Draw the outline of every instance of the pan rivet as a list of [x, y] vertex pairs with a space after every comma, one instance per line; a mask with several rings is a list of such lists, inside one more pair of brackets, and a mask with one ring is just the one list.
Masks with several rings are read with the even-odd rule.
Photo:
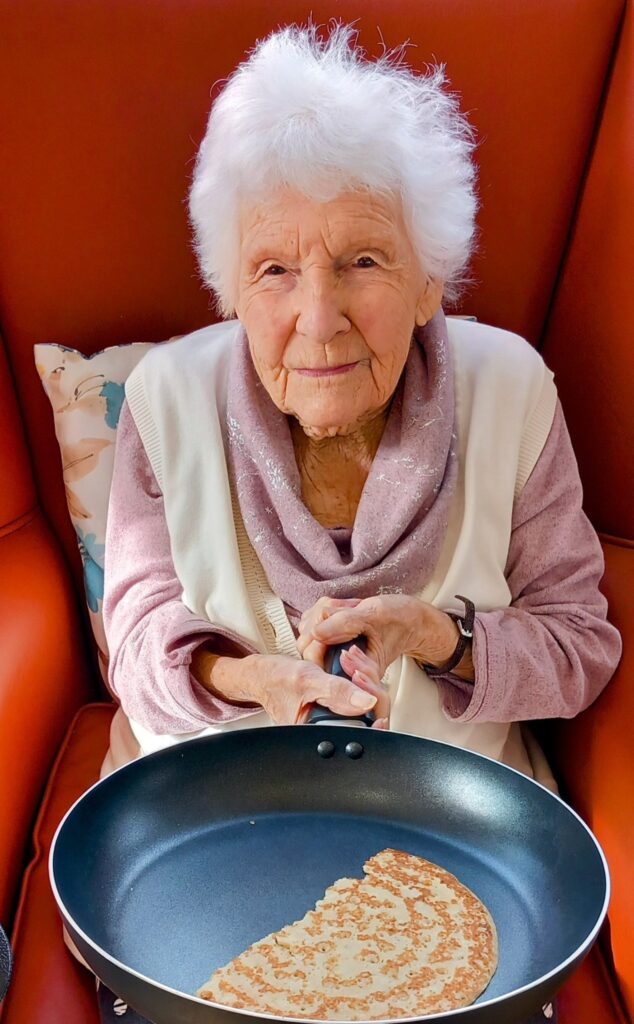
[[353, 741], [348, 743], [345, 748], [346, 755], [352, 759], [358, 759], [363, 755], [364, 751], [364, 747], [358, 742]]
[[320, 756], [325, 759], [330, 758], [334, 755], [335, 751], [335, 745], [331, 741], [325, 740], [318, 743], [317, 751]]

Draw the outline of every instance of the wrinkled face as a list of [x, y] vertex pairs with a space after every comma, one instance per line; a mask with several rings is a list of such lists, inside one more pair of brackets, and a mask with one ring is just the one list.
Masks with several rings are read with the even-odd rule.
[[442, 283], [429, 280], [421, 271], [406, 231], [399, 202], [392, 198], [353, 191], [321, 204], [292, 192], [282, 192], [267, 202], [245, 209], [241, 223], [241, 247], [237, 313], [245, 329], [258, 375], [277, 408], [298, 419], [305, 431], [315, 438], [349, 433], [379, 414], [394, 392], [407, 357], [414, 326], [429, 321], [441, 303]]

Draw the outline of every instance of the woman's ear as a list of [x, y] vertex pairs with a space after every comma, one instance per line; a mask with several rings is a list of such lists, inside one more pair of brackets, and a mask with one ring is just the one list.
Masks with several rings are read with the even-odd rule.
[[415, 320], [417, 326], [422, 327], [432, 319], [440, 307], [442, 301], [443, 289], [443, 282], [438, 279], [427, 276], [416, 306], [416, 315]]

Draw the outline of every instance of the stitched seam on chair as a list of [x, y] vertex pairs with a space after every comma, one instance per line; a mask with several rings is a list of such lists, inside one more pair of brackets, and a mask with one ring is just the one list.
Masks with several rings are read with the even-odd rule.
[[626, 538], [619, 537], [602, 532], [598, 532], [598, 536], [602, 543], [609, 544], [613, 546], [628, 549], [634, 549], [634, 540]]
[[114, 707], [114, 704], [94, 702], [82, 706], [77, 712], [70, 725], [48, 775], [44, 798], [41, 803], [36, 817], [32, 832], [34, 839], [33, 854], [22, 876], [17, 907], [11, 931], [12, 939], [19, 931], [24, 910], [25, 897], [31, 877], [43, 859], [44, 845], [40, 836], [40, 828], [51, 804], [54, 785], [54, 780], [59, 770], [60, 765], [69, 746], [79, 717], [84, 713], [85, 709], [94, 707], [107, 708]]
[[628, 4], [622, 0], [621, 9], [616, 25], [601, 84], [597, 107], [577, 185], [577, 187], [558, 262], [553, 278], [551, 289], [541, 327], [540, 333], [535, 345], [539, 352], [543, 352], [548, 339], [550, 326], [558, 300], [560, 290], [574, 244], [580, 214], [602, 129], [606, 107], [610, 94], [614, 76], [614, 71], [619, 54], [623, 35], [623, 30]]
[[618, 982], [610, 968], [599, 939], [595, 945], [598, 970], [601, 975], [611, 1003], [613, 1008], [619, 1017], [619, 1024], [629, 1024], [630, 1018], [627, 1012], [618, 986]]
[[39, 510], [39, 506], [36, 504], [25, 513], [7, 523], [0, 526], [0, 539], [18, 531], [32, 522], [35, 518]]

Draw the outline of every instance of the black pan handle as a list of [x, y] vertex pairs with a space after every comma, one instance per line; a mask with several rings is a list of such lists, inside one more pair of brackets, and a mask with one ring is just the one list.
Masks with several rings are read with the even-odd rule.
[[2, 927], [0, 925], [0, 1002], [2, 1002], [8, 988], [12, 971], [12, 958], [10, 945], [7, 937]]
[[[309, 713], [306, 724], [349, 725], [371, 727], [376, 718], [372, 709], [360, 716], [352, 717], [337, 714], [328, 708], [317, 705], [313, 705]], [[330, 674], [349, 679], [348, 675], [342, 667], [340, 658], [342, 651], [347, 650], [354, 645], [358, 646], [363, 651], [367, 651], [367, 638], [362, 635], [343, 643], [332, 646], [327, 651], [324, 661], [324, 670]]]

